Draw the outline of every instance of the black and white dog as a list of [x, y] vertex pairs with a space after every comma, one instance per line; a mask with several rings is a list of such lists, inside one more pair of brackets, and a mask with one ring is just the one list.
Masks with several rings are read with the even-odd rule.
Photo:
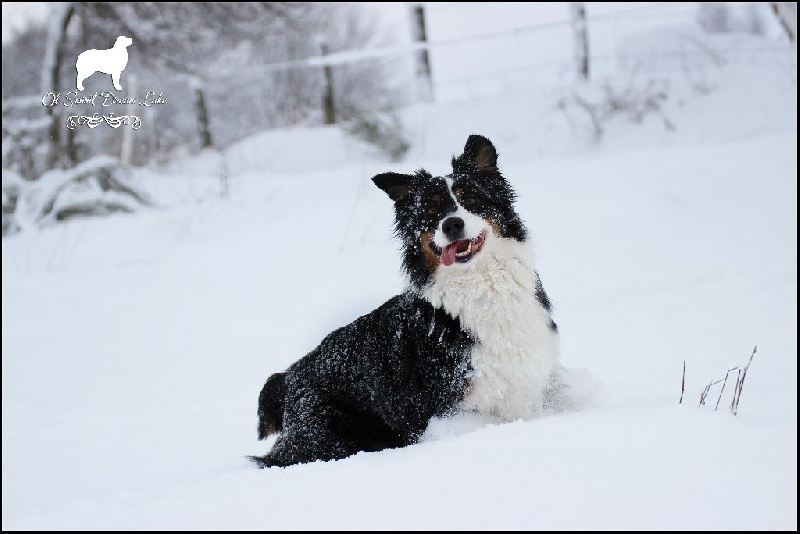
[[497, 152], [489, 139], [471, 134], [462, 155], [452, 160], [453, 173], [439, 178], [421, 169], [414, 174], [383, 173], [372, 179], [395, 202], [396, 234], [402, 244], [403, 267], [408, 277], [408, 288], [375, 310], [326, 336], [317, 348], [282, 372], [271, 375], [261, 391], [258, 404], [258, 438], [279, 434], [269, 454], [250, 458], [263, 467], [343, 458], [356, 453], [404, 446], [416, 442], [432, 418], [471, 410], [503, 422], [530, 418], [545, 407], [547, 392], [555, 388], [560, 367], [557, 328], [551, 317], [551, 305], [529, 255], [526, 227], [514, 209], [515, 193], [497, 167]]

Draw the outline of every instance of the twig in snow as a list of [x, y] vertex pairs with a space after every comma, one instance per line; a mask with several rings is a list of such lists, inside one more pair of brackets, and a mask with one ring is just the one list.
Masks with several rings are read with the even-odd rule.
[[699, 406], [701, 406], [705, 405], [705, 402], [708, 394], [711, 388], [712, 387], [717, 384], [723, 381], [721, 380], [716, 380], [718, 381], [711, 382], [705, 387], [701, 394]]
[[728, 376], [731, 371], [739, 369], [738, 368], [738, 366], [728, 370], [726, 373], [720, 393], [715, 407], [715, 411], [717, 411], [719, 404], [725, 388]]
[[734, 393], [734, 399], [732, 402], [732, 412], [735, 416], [738, 411], [738, 407], [741, 395], [743, 385], [746, 375], [754, 356], [757, 351], [757, 346], [755, 346], [751, 354], [748, 362], [741, 373], [740, 378], [737, 382], [738, 387], [736, 389]]
[[683, 364], [683, 370], [681, 388], [681, 395], [679, 401], [679, 405], [680, 403], [681, 405], [684, 394], [685, 388], [685, 386], [686, 363], [684, 359]]
[[736, 398], [740, 385], [742, 371], [743, 370], [739, 369], [737, 375], [736, 383], [735, 383], [733, 395], [729, 408], [733, 414], [734, 411], [734, 405], [736, 401]]

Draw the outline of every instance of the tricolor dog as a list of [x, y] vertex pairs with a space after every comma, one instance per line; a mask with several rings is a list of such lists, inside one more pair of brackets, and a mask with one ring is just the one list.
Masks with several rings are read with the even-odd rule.
[[408, 278], [407, 289], [375, 310], [326, 336], [316, 348], [282, 372], [271, 375], [262, 389], [258, 403], [258, 439], [279, 433], [271, 450], [264, 456], [250, 458], [263, 468], [343, 458], [356, 453], [404, 446], [416, 442], [432, 418], [471, 410], [500, 422], [531, 419], [546, 406], [549, 392], [557, 390], [560, 370], [557, 327], [551, 316], [551, 304], [531, 259], [526, 228], [515, 208], [515, 193], [497, 166], [497, 150], [487, 138], [471, 134], [461, 155], [452, 159], [452, 174], [434, 177], [423, 169], [409, 175], [390, 172], [374, 176], [373, 181], [395, 204], [395, 233], [401, 244], [402, 267]]

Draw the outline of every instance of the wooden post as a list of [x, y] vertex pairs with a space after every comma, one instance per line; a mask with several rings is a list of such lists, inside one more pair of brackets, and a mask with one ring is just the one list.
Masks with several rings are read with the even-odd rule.
[[590, 76], [589, 57], [589, 48], [585, 6], [583, 2], [571, 2], [570, 6], [575, 45], [575, 52], [579, 79], [584, 80], [589, 80]]
[[66, 129], [66, 155], [67, 161], [71, 167], [77, 166], [79, 156], [78, 151], [78, 147], [76, 138], [78, 130], [77, 128], [73, 129]]
[[[322, 105], [324, 112], [324, 124], [335, 124], [336, 120], [333, 86], [332, 69], [330, 65], [326, 64], [323, 67], [323, 81], [324, 85], [322, 97]], [[321, 41], [321, 56], [327, 56], [329, 52], [327, 42]]]
[[[120, 159], [123, 165], [128, 166], [131, 164], [133, 143], [133, 130], [129, 125], [125, 125], [122, 134], [122, 138]], [[137, 89], [136, 78], [135, 74], [129, 74], [127, 85], [129, 91], [128, 95], [137, 95]], [[126, 115], [130, 116], [135, 113], [135, 107], [133, 104], [129, 103], [126, 108]]]
[[790, 42], [794, 42], [796, 39], [797, 21], [797, 6], [796, 2], [771, 2], [770, 4], [774, 13], [779, 21]]
[[199, 82], [196, 82], [194, 87], [195, 95], [195, 110], [198, 126], [198, 131], [202, 148], [207, 148], [213, 145], [210, 129], [207, 106], [204, 92], [202, 86]]
[[[431, 63], [428, 48], [422, 48], [414, 53], [414, 73], [417, 96], [419, 100], [430, 102], [434, 100]], [[424, 8], [422, 4], [418, 3], [410, 5], [411, 16], [412, 41], [415, 43], [421, 43], [427, 45], [427, 33]]]

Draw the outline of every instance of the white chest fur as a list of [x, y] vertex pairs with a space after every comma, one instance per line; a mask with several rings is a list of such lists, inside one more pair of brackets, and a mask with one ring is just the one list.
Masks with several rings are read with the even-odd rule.
[[502, 421], [527, 420], [542, 409], [543, 394], [551, 374], [558, 366], [559, 353], [558, 336], [550, 327], [551, 316], [534, 297], [537, 277], [525, 245], [514, 240], [491, 237], [478, 256], [467, 265], [440, 266], [431, 285], [423, 294], [434, 306], [441, 307], [452, 316], [459, 318], [462, 326], [476, 338], [477, 342], [472, 350], [471, 358], [474, 371], [469, 389], [463, 403], [463, 408], [495, 417]]

